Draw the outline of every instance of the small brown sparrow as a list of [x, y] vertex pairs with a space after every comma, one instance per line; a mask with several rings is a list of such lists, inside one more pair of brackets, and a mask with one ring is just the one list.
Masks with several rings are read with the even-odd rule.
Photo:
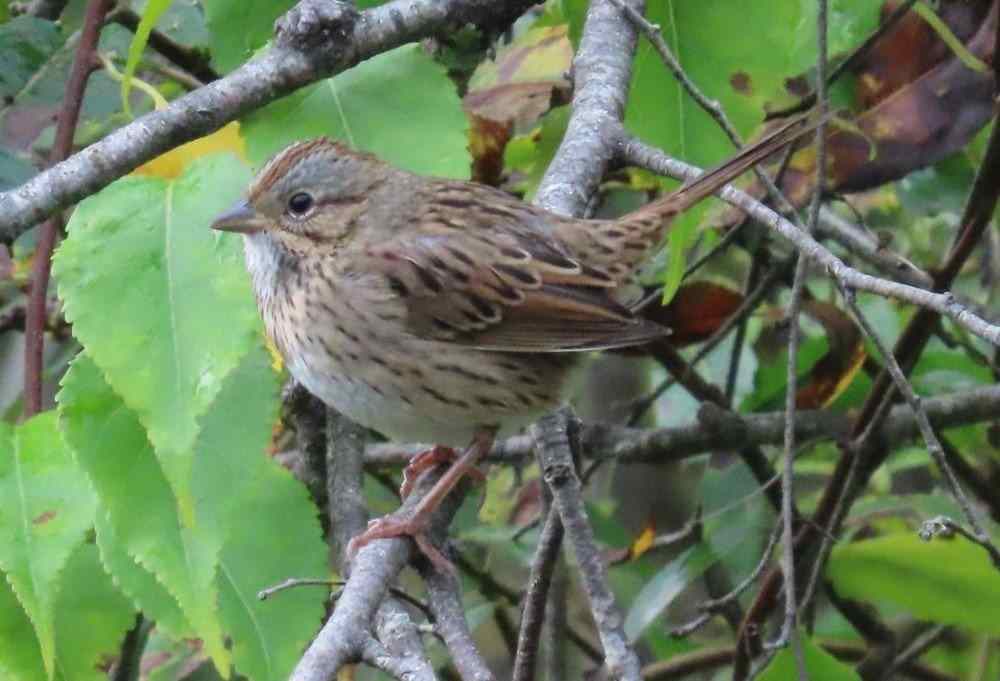
[[582, 220], [553, 214], [486, 185], [418, 176], [323, 138], [290, 145], [269, 161], [252, 182], [247, 197], [215, 220], [212, 228], [244, 234], [246, 262], [266, 330], [285, 360], [292, 376], [316, 396], [353, 420], [396, 440], [467, 446], [466, 450], [407, 520], [382, 518], [353, 542], [353, 549], [375, 538], [410, 535], [438, 562], [441, 558], [420, 539], [431, 511], [490, 448], [497, 433], [519, 429], [564, 400], [583, 352], [640, 344], [664, 335], [667, 330], [634, 314], [631, 278], [660, 243], [673, 217], [813, 128], [797, 120], [667, 196], [616, 220]]

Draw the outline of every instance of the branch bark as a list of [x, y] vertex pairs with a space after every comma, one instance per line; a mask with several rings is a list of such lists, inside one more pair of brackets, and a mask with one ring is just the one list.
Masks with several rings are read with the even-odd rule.
[[340, 72], [371, 56], [462, 24], [505, 25], [535, 3], [531, 0], [518, 0], [500, 3], [489, 0], [399, 0], [359, 13], [351, 3], [328, 0], [303, 0], [277, 22], [274, 47], [230, 74], [172, 102], [166, 109], [148, 114], [120, 128], [65, 161], [41, 173], [14, 190], [0, 194], [0, 241], [9, 241], [58, 210], [92, 194], [142, 164], [176, 146], [218, 130], [227, 123], [301, 87]]

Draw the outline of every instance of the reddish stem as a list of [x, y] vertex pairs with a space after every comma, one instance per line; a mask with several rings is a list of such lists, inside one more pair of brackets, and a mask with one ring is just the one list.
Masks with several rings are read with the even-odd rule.
[[[57, 235], [62, 225], [62, 217], [52, 217], [41, 226], [32, 269], [32, 281], [26, 313], [25, 330], [25, 351], [24, 418], [29, 418], [41, 410], [42, 398], [44, 343], [44, 332], [47, 313], [46, 299], [51, 268], [51, 257]], [[70, 153], [87, 82], [96, 65], [95, 52], [105, 17], [114, 0], [91, 0], [87, 8], [80, 39], [67, 84], [63, 104], [58, 117], [55, 138], [49, 161], [53, 165], [67, 158]]]

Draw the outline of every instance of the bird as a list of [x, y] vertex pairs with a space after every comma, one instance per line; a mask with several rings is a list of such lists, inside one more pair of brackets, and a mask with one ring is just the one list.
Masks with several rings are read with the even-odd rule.
[[410, 464], [416, 473], [446, 458], [454, 462], [406, 519], [386, 515], [351, 541], [350, 554], [374, 539], [409, 535], [436, 564], [448, 563], [423, 537], [433, 510], [490, 449], [497, 436], [520, 429], [561, 404], [570, 392], [584, 356], [591, 351], [639, 345], [663, 337], [669, 330], [637, 314], [636, 272], [655, 253], [674, 217], [816, 127], [802, 116], [670, 193], [618, 219], [581, 219], [555, 214], [488, 185], [414, 174], [326, 137], [293, 143], [273, 156], [254, 177], [244, 198], [213, 220], [213, 229], [242, 234], [247, 269], [267, 335], [282, 356], [292, 377], [325, 403], [356, 422], [396, 441], [436, 444]]

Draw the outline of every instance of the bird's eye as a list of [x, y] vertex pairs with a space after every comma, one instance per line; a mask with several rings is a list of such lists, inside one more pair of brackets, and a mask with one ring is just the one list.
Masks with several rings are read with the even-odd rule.
[[288, 202], [288, 209], [291, 214], [296, 217], [303, 217], [313, 206], [314, 202], [313, 197], [309, 194], [304, 192], [300, 192], [293, 195]]

